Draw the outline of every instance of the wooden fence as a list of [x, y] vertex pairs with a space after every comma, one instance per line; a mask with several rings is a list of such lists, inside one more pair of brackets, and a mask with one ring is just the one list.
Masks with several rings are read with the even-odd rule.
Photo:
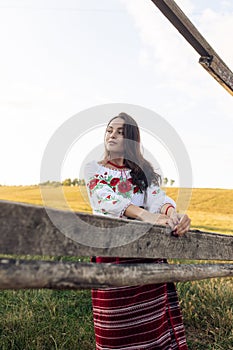
[[[196, 280], [208, 278], [233, 276], [233, 236], [191, 230], [181, 238], [173, 237], [169, 228], [162, 226], [154, 226], [134, 220], [115, 219], [83, 213], [75, 213], [19, 203], [4, 201], [0, 201], [0, 253], [5, 255], [0, 260], [0, 289], [52, 288], [57, 289], [78, 289], [142, 284]], [[74, 262], [49, 261], [41, 260], [41, 256], [73, 256], [80, 257], [89, 256], [166, 258], [170, 259], [203, 260], [211, 260], [228, 261], [226, 263], [167, 264], [101, 264]], [[34, 259], [9, 259], [6, 255], [21, 256], [26, 255]], [[64, 231], [59, 230], [51, 220], [51, 216], [60, 222]], [[115, 244], [120, 241], [120, 245]], [[35, 256], [39, 257], [35, 261]]]

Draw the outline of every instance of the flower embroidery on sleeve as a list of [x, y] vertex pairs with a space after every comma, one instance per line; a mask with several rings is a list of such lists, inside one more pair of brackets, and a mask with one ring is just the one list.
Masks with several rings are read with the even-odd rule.
[[155, 195], [159, 193], [160, 191], [159, 187], [158, 189], [154, 190], [152, 193], [152, 195]]
[[99, 180], [95, 178], [94, 178], [91, 180], [90, 181], [88, 184], [90, 190], [91, 190], [95, 189], [93, 188], [96, 187], [97, 183], [98, 185]]

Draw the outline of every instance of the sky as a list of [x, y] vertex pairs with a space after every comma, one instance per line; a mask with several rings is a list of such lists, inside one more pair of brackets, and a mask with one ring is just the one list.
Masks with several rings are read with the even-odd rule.
[[[205, 71], [198, 62], [200, 57], [150, 0], [0, 0], [0, 41], [1, 45], [0, 66], [1, 169], [0, 185], [24, 185], [39, 184], [41, 164], [46, 147], [56, 131], [75, 115], [82, 115], [82, 111], [106, 104], [123, 104], [140, 106], [156, 113], [175, 129], [188, 153], [192, 168], [193, 180], [192, 187], [233, 188], [233, 136], [233, 111], [232, 96]], [[233, 48], [230, 35], [233, 29], [233, 0], [177, 0], [176, 2], [227, 65], [233, 70]], [[87, 156], [101, 142], [105, 125], [101, 121], [99, 126], [91, 127], [80, 137], [78, 129], [76, 142], [71, 145], [65, 157], [61, 171], [61, 179], [79, 177], [79, 170]], [[142, 141], [144, 146], [159, 162], [163, 173], [167, 178], [175, 180], [175, 185], [179, 185], [179, 175], [176, 169], [176, 162], [161, 143], [150, 137], [148, 130], [143, 130]], [[106, 115], [106, 124], [111, 116]]]

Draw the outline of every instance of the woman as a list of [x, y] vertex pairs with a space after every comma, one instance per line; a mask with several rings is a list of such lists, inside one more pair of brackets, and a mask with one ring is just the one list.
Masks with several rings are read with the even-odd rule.
[[[176, 236], [181, 236], [189, 230], [190, 220], [187, 215], [178, 215], [175, 209], [175, 202], [164, 194], [160, 187], [160, 176], [155, 173], [150, 163], [143, 158], [140, 149], [140, 134], [138, 126], [134, 119], [125, 113], [121, 113], [109, 121], [105, 134], [105, 155], [103, 160], [99, 162], [93, 161], [86, 166], [85, 175], [90, 201], [94, 214], [141, 220], [153, 224], [169, 225]], [[187, 350], [187, 347], [177, 294], [173, 283], [164, 283], [93, 290], [92, 295], [95, 335], [96, 341], [96, 349], [101, 350], [106, 349], [149, 350], [155, 349], [166, 350]], [[167, 261], [160, 259], [144, 259], [95, 257], [95, 263], [164, 263]]]

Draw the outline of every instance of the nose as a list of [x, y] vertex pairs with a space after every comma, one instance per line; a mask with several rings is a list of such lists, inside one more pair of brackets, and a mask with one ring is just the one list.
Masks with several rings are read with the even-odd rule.
[[116, 138], [117, 133], [116, 129], [115, 131], [113, 130], [110, 135], [110, 138]]

